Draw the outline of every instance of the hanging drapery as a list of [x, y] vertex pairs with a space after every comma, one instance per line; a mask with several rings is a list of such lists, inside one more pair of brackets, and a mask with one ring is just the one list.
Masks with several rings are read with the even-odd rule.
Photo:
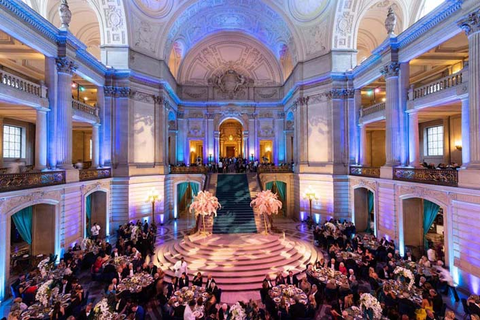
[[265, 186], [266, 190], [271, 190], [272, 192], [277, 194], [279, 199], [282, 203], [282, 207], [281, 211], [285, 212], [284, 213], [284, 216], [286, 216], [286, 202], [285, 204], [286, 196], [286, 183], [279, 181], [274, 181], [270, 182], [267, 182]]
[[[185, 182], [177, 185], [177, 204], [179, 211], [178, 209], [178, 214], [180, 214], [180, 210], [182, 202], [183, 201], [185, 196], [186, 196], [186, 192], [189, 186], [189, 182]], [[185, 204], [184, 204], [185, 206], [187, 205]]]
[[428, 232], [436, 218], [439, 211], [440, 207], [436, 204], [427, 200], [423, 200], [424, 212], [423, 224], [424, 236], [424, 249], [427, 250], [428, 248], [428, 242], [426, 238], [426, 236]]
[[90, 237], [91, 235], [91, 230], [92, 224], [91, 220], [92, 206], [92, 196], [91, 194], [86, 197], [85, 207], [86, 211], [86, 231], [87, 237]]
[[19, 211], [12, 216], [12, 219], [19, 233], [25, 242], [27, 242], [30, 246], [32, 243], [32, 225], [33, 209], [32, 205]]
[[190, 185], [192, 193], [192, 199], [196, 196], [198, 195], [199, 189], [199, 184], [197, 183], [192, 183], [191, 181]]
[[365, 232], [369, 233], [373, 232], [372, 228], [371, 227], [371, 216], [374, 212], [374, 196], [373, 192], [369, 190], [367, 193], [368, 208], [367, 217], [367, 227], [365, 231]]

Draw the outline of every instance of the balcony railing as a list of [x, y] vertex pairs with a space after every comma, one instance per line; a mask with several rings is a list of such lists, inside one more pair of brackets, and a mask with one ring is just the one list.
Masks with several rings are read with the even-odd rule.
[[98, 108], [94, 106], [92, 106], [77, 100], [72, 100], [72, 108], [92, 115], [96, 117], [98, 117]]
[[385, 110], [385, 102], [381, 102], [361, 109], [361, 116], [365, 116], [381, 111]]
[[0, 75], [1, 83], [11, 88], [31, 94], [41, 98], [46, 98], [47, 94], [47, 88], [43, 85], [38, 84], [22, 78], [22, 77], [5, 71], [0, 69]]
[[79, 170], [79, 180], [82, 181], [94, 180], [101, 179], [110, 178], [111, 176], [111, 169], [109, 168], [101, 168], [99, 169], [87, 169]]
[[27, 189], [32, 188], [48, 186], [61, 184], [65, 183], [65, 171], [52, 171], [50, 172], [33, 172], [13, 174], [0, 174], [0, 192], [2, 192]]
[[422, 86], [418, 88], [414, 88], [413, 91], [409, 93], [409, 100], [413, 100], [421, 98], [449, 88], [457, 86], [463, 83], [466, 71], [464, 70], [459, 72], [442, 78], [434, 81], [426, 85]]
[[207, 174], [208, 172], [208, 167], [204, 166], [188, 166], [190, 167], [184, 166], [171, 166], [170, 169], [170, 173], [173, 174]]
[[270, 166], [266, 165], [268, 166], [259, 166], [257, 170], [259, 174], [260, 173], [289, 173], [293, 172], [292, 167], [287, 165], [285, 166]]
[[350, 175], [361, 176], [379, 178], [380, 176], [380, 168], [378, 167], [365, 167], [355, 166], [351, 166], [350, 169]]
[[393, 168], [393, 179], [397, 180], [430, 184], [442, 185], [449, 186], [458, 186], [458, 171], [453, 169], [427, 169], [405, 168]]

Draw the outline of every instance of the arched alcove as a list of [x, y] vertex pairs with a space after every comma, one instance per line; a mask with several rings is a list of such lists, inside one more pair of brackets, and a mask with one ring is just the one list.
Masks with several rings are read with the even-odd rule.
[[201, 189], [200, 183], [195, 181], [180, 181], [174, 184], [174, 219], [183, 218], [187, 220], [187, 227], [190, 228], [195, 226], [195, 220], [193, 214], [190, 213], [189, 210], [190, 205], [195, 197]]
[[84, 233], [85, 237], [90, 237], [91, 235], [90, 230], [94, 223], [97, 223], [100, 227], [99, 239], [103, 238], [109, 235], [109, 230], [107, 206], [108, 198], [107, 192], [103, 191], [95, 191], [85, 196], [85, 207], [84, 224], [85, 228]]
[[357, 232], [376, 233], [375, 200], [375, 196], [373, 192], [367, 188], [359, 187], [360, 188], [355, 188], [353, 193], [354, 197], [354, 221], [356, 228]]

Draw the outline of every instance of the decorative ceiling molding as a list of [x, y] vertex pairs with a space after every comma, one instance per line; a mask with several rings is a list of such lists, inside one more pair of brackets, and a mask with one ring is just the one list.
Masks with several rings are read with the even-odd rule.
[[255, 86], [272, 86], [281, 84], [283, 80], [280, 64], [273, 53], [260, 43], [251, 37], [238, 32], [222, 32], [224, 33], [214, 35], [201, 42], [187, 54], [180, 67], [179, 72], [178, 81], [183, 84], [192, 85], [208, 85], [208, 80], [215, 76], [226, 72], [232, 70], [254, 81]]

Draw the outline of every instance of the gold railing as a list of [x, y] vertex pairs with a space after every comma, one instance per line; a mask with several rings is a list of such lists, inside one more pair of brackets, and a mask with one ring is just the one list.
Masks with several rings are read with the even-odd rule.
[[405, 168], [393, 168], [393, 179], [397, 180], [430, 184], [442, 185], [449, 186], [458, 186], [458, 171], [453, 169], [427, 169]]
[[380, 168], [378, 167], [366, 167], [354, 166], [350, 166], [350, 175], [361, 176], [379, 178], [380, 176]]
[[72, 100], [72, 108], [78, 110], [92, 115], [96, 117], [98, 116], [98, 112], [97, 107], [92, 106], [80, 101], [76, 100]]
[[12, 191], [16, 190], [25, 189], [48, 186], [61, 184], [65, 183], [65, 171], [52, 171], [50, 172], [35, 172], [12, 174], [0, 174], [0, 192]]
[[98, 169], [87, 169], [79, 170], [79, 180], [82, 181], [93, 180], [109, 178], [111, 177], [111, 169], [109, 168], [102, 168]]
[[420, 87], [418, 88], [414, 88], [413, 91], [409, 93], [410, 100], [418, 99], [449, 88], [454, 87], [463, 83], [463, 79], [465, 71], [465, 69], [461, 71], [452, 75], [447, 76]]
[[0, 75], [1, 83], [11, 88], [31, 94], [42, 98], [46, 98], [47, 94], [47, 88], [43, 85], [38, 84], [28, 80], [24, 79], [20, 76], [10, 73], [0, 69]]
[[[21, 171], [23, 172], [21, 173], [26, 173], [30, 172], [34, 170], [34, 165], [26, 165], [28, 166], [24, 166]], [[8, 172], [9, 168], [7, 167], [2, 167], [4, 168], [0, 168], [0, 174], [8, 174]]]
[[170, 174], [193, 174], [191, 173], [207, 174], [208, 172], [208, 167], [202, 166], [192, 166], [188, 167], [184, 166], [171, 166], [170, 169]]
[[258, 173], [289, 173], [293, 172], [292, 168], [289, 166], [259, 166], [257, 170]]

